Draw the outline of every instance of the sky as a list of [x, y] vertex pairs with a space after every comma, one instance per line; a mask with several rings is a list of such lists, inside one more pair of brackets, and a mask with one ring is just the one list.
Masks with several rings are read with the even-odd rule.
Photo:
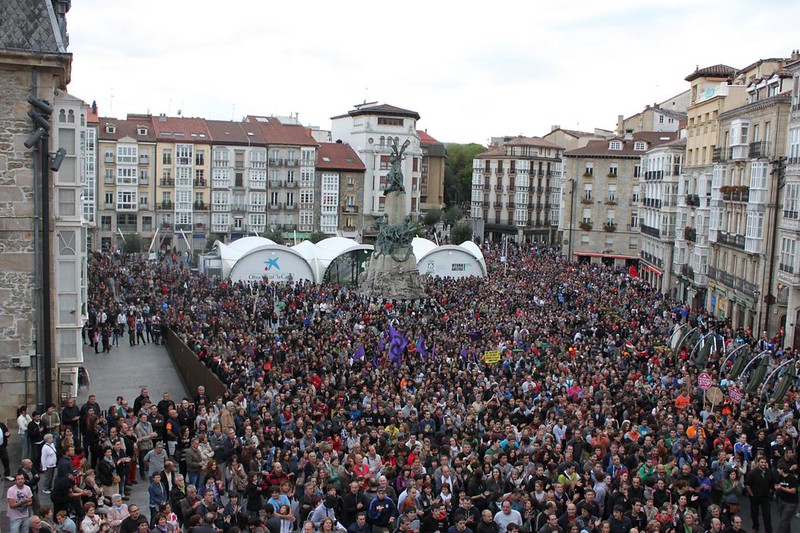
[[418, 112], [422, 116], [417, 126], [442, 142], [486, 144], [491, 136], [515, 135], [542, 136], [553, 126], [590, 131], [595, 127], [613, 129], [619, 114], [627, 116], [688, 89], [685, 77], [697, 68], [721, 63], [741, 68], [762, 58], [785, 57], [800, 46], [800, 34], [790, 21], [800, 19], [800, 2], [785, 0], [628, 1], [602, 0], [475, 2], [431, 1], [379, 2], [362, 0], [285, 2], [238, 0], [139, 0], [135, 2], [77, 0], [66, 17], [74, 66], [68, 92], [90, 103], [96, 100], [101, 116], [123, 117], [128, 113], [178, 114], [222, 120], [239, 120], [246, 115], [297, 115], [302, 124], [330, 130], [330, 117], [345, 113], [361, 102], [386, 103]]

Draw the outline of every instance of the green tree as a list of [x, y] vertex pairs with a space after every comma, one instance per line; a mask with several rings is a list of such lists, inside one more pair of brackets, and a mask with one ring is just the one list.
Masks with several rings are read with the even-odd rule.
[[447, 144], [447, 157], [445, 165], [444, 200], [446, 205], [457, 205], [469, 202], [471, 198], [472, 175], [473, 169], [472, 163], [475, 156], [485, 151], [485, 147], [479, 144], [473, 143], [469, 144]]
[[471, 224], [466, 221], [460, 221], [451, 229], [450, 238], [451, 243], [458, 245], [464, 242], [471, 240], [473, 232]]
[[463, 213], [459, 205], [450, 205], [444, 212], [442, 218], [443, 222], [448, 225], [453, 225], [457, 222], [463, 218]]
[[261, 236], [267, 239], [271, 240], [277, 244], [281, 244], [281, 245], [285, 244], [285, 240], [282, 231], [275, 229], [270, 229], [263, 232]]
[[210, 252], [213, 248], [216, 241], [219, 241], [224, 243], [225, 239], [225, 234], [215, 233], [210, 235], [206, 241], [205, 252]]
[[124, 242], [122, 248], [123, 252], [128, 253], [140, 253], [142, 250], [142, 241], [141, 237], [137, 234], [129, 234], [125, 236]]
[[441, 209], [437, 207], [433, 207], [426, 212], [423, 219], [423, 222], [425, 226], [433, 227], [436, 224], [442, 219], [442, 213]]
[[321, 231], [317, 230], [317, 231], [312, 232], [309, 237], [310, 241], [315, 244], [328, 237], [330, 236]]

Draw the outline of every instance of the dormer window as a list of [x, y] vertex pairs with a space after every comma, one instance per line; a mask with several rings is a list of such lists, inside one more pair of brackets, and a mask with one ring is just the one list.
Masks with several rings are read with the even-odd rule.
[[110, 124], [106, 124], [106, 133], [111, 134], [117, 133], [116, 132], [116, 126], [112, 124], [108, 123]]
[[648, 148], [646, 142], [642, 141], [636, 141], [634, 144], [634, 151], [644, 151]]
[[622, 142], [618, 140], [614, 140], [609, 143], [609, 150], [622, 150]]
[[148, 133], [148, 129], [145, 127], [141, 127], [141, 126], [137, 128], [137, 131], [138, 135], [142, 136], [146, 136]]

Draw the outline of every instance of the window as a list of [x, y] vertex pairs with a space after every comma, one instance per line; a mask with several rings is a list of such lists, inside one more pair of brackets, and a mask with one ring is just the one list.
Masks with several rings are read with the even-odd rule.
[[618, 140], [614, 140], [609, 142], [609, 150], [622, 150], [622, 142]]
[[638, 203], [640, 198], [640, 188], [637, 184], [632, 187], [631, 198], [631, 202], [634, 203]]
[[228, 188], [230, 185], [230, 171], [226, 169], [220, 169], [216, 168], [212, 170], [212, 186], [215, 188]]
[[385, 117], [378, 117], [377, 121], [378, 125], [397, 126], [403, 126], [403, 118]]
[[591, 201], [592, 199], [592, 185], [590, 184], [584, 184], [584, 188], [583, 199], [587, 201]]
[[593, 164], [591, 163], [586, 163], [584, 174], [583, 175], [588, 177], [593, 175]]
[[634, 177], [637, 178], [641, 177], [642, 175], [642, 166], [639, 164], [638, 164], [634, 166]]
[[585, 224], [591, 224], [591, 209], [589, 208], [584, 208], [582, 214], [582, 222]]
[[659, 124], [663, 124], [664, 122], [664, 116], [660, 114], [658, 120]]
[[611, 203], [616, 203], [617, 197], [616, 186], [609, 186], [607, 196], [607, 201]]
[[785, 185], [786, 190], [783, 209], [783, 217], [797, 220], [796, 219], [800, 218], [798, 212], [800, 209], [800, 184], [794, 183]]
[[250, 170], [250, 186], [253, 188], [263, 189], [266, 188], [267, 174], [267, 170]]
[[300, 201], [301, 205], [313, 204], [314, 200], [314, 195], [313, 191], [309, 190], [305, 190], [300, 192]]
[[[646, 142], [642, 141], [636, 141], [634, 144], [634, 151], [644, 151], [648, 148]], [[662, 115], [661, 120], [663, 123], [663, 117]]]
[[631, 219], [631, 229], [633, 229], [639, 227], [639, 221], [638, 212], [633, 212], [632, 211], [630, 221]]
[[199, 187], [203, 187], [205, 186], [204, 171], [203, 169], [196, 169], [195, 172], [195, 181], [194, 185]]
[[162, 161], [164, 165], [171, 165], [172, 163], [172, 154], [171, 149], [164, 149], [163, 152], [162, 157]]
[[796, 246], [797, 242], [795, 238], [791, 236], [790, 237], [782, 236], [781, 239], [781, 245], [779, 269], [790, 274], [793, 274], [795, 269], [795, 264]]
[[612, 226], [616, 224], [615, 217], [615, 211], [613, 210], [608, 210], [606, 214], [606, 225]]
[[295, 204], [295, 196], [294, 192], [287, 192], [286, 195], [286, 202], [287, 206], [294, 206]]
[[142, 231], [144, 232], [148, 232], [152, 231], [153, 220], [151, 216], [143, 216], [142, 219]]
[[144, 193], [139, 196], [139, 204], [142, 209], [147, 209], [149, 204], [149, 199], [148, 194]]
[[609, 177], [616, 177], [618, 173], [618, 169], [617, 165], [611, 165], [609, 168]]
[[259, 233], [264, 231], [266, 223], [266, 214], [262, 213], [252, 213], [248, 215], [248, 230]]
[[118, 190], [117, 193], [116, 206], [117, 210], [137, 210], [137, 194], [135, 190], [130, 191], [128, 190]]
[[275, 206], [279, 204], [279, 193], [277, 192], [270, 192], [270, 202], [269, 202], [271, 206]]
[[629, 249], [637, 249], [638, 247], [638, 237], [633, 237], [633, 236], [629, 238]]
[[226, 149], [215, 149], [213, 152], [213, 157], [212, 166], [217, 167], [226, 167], [229, 165], [230, 157], [230, 152]]
[[116, 179], [117, 185], [137, 185], [137, 173], [135, 167], [117, 167], [117, 174]]
[[202, 150], [198, 150], [195, 155], [195, 165], [199, 166], [203, 166], [204, 164], [204, 151]]
[[192, 162], [192, 158], [193, 146], [185, 144], [177, 144], [175, 147], [175, 157], [176, 165], [181, 166], [191, 166]]
[[104, 231], [111, 231], [111, 225], [112, 217], [109, 215], [105, 215], [101, 216], [101, 230]]
[[266, 200], [267, 198], [266, 193], [258, 192], [250, 192], [250, 208], [256, 210], [263, 210], [266, 205]]
[[137, 145], [125, 144], [121, 144], [117, 146], [117, 164], [137, 164], [138, 160], [137, 149]]

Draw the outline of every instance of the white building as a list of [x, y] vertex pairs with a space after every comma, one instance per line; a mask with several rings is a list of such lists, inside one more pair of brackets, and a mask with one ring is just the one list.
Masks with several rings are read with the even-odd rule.
[[420, 117], [418, 113], [386, 104], [377, 105], [373, 102], [359, 105], [347, 113], [332, 118], [332, 137], [334, 141], [340, 140], [347, 143], [354, 149], [365, 165], [365, 169], [362, 209], [359, 219], [359, 226], [364, 228], [364, 235], [373, 236], [377, 233], [372, 228], [373, 221], [383, 216], [385, 197], [383, 192], [387, 185], [386, 177], [390, 170], [389, 158], [392, 144], [400, 146], [409, 141], [402, 167], [406, 192], [406, 211], [415, 216], [420, 212], [420, 187], [422, 154], [417, 126]]

